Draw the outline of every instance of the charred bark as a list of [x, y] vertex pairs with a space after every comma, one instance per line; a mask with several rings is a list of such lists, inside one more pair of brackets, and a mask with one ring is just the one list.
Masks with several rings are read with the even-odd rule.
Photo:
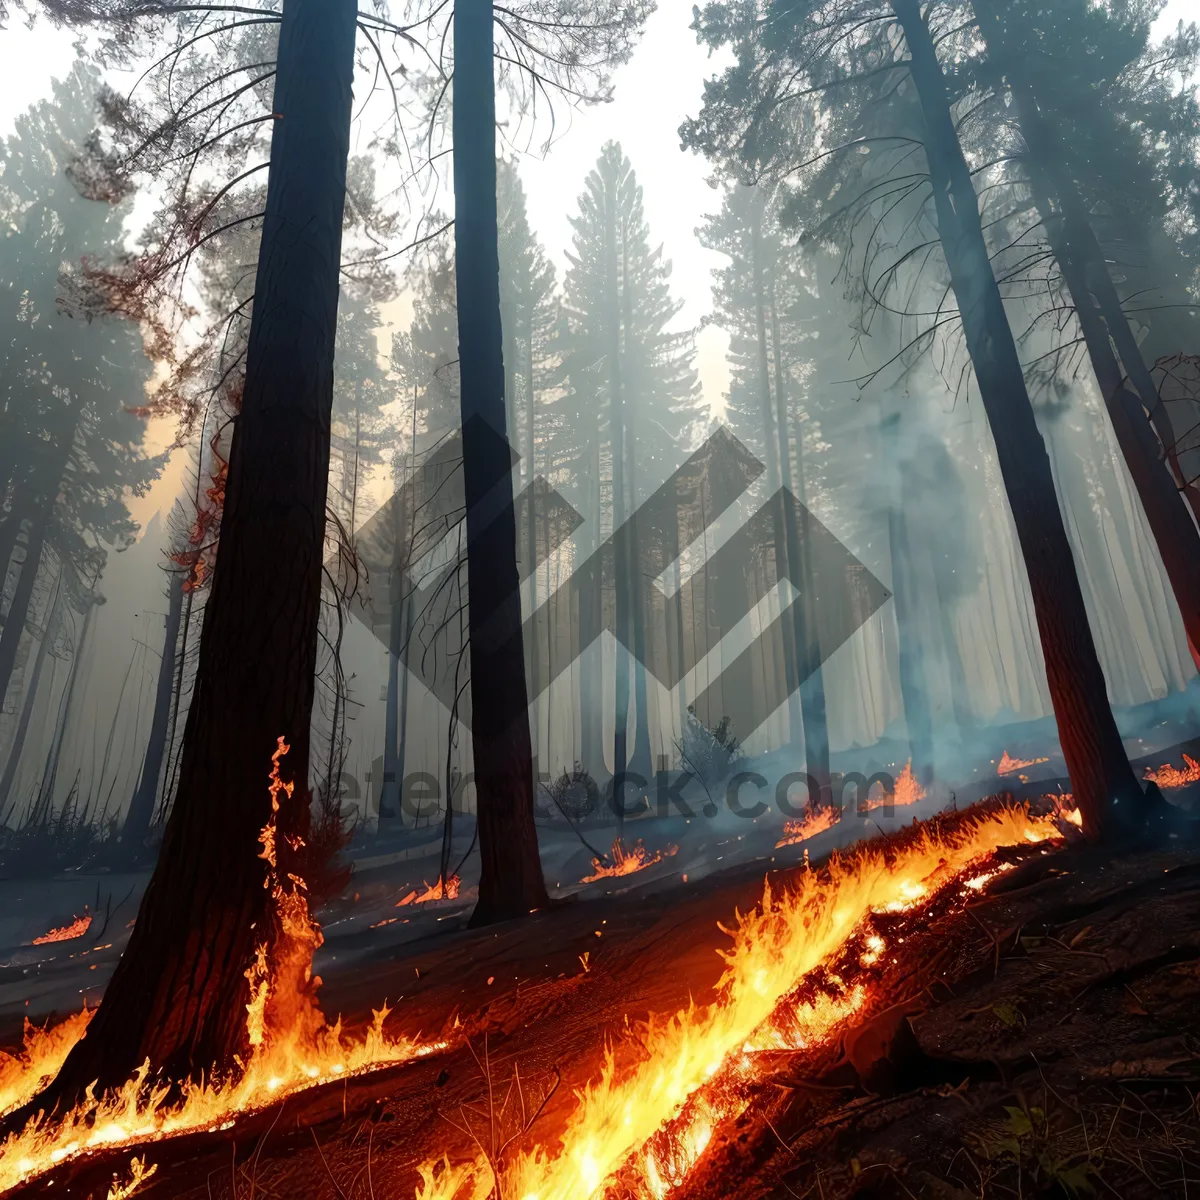
[[978, 201], [952, 118], [945, 78], [918, 0], [891, 0], [909, 50], [909, 68], [925, 120], [925, 145], [939, 232], [980, 393], [993, 435], [1000, 467], [1028, 575], [1060, 741], [1087, 836], [1097, 838], [1112, 817], [1134, 819], [1142, 797], [1113, 716], [1058, 501], [1046, 448], [1036, 423], [1014, 341], [991, 266], [979, 216]]
[[479, 899], [471, 919], [475, 925], [523, 915], [548, 903], [534, 824], [534, 787], [517, 554], [517, 534], [506, 426], [505, 384], [500, 313], [495, 141], [495, 99], [492, 8], [485, 4], [458, 4], [454, 11], [454, 93], [453, 116], [455, 223], [463, 461], [466, 506], [472, 730], [481, 870]]
[[179, 637], [182, 621], [184, 576], [177, 570], [171, 570], [168, 577], [168, 608], [165, 620], [163, 644], [156, 684], [155, 699], [150, 732], [139, 781], [122, 829], [121, 839], [126, 849], [136, 852], [144, 847], [156, 806], [159, 780], [165, 756]]
[[178, 788], [157, 865], [142, 900], [133, 933], [92, 1023], [37, 1106], [71, 1103], [95, 1080], [101, 1089], [120, 1084], [147, 1058], [152, 1069], [176, 1080], [231, 1067], [244, 1045], [248, 966], [271, 918], [258, 836], [270, 817], [269, 778], [278, 737], [285, 736], [292, 749], [281, 764], [283, 777], [295, 781], [295, 797], [278, 814], [281, 833], [303, 833], [308, 811], [308, 777], [330, 445], [334, 345], [356, 25], [354, 0], [285, 0], [279, 39], [270, 172], [247, 357], [244, 403], [234, 431], [218, 554], [204, 615], [197, 675], [184, 732]]

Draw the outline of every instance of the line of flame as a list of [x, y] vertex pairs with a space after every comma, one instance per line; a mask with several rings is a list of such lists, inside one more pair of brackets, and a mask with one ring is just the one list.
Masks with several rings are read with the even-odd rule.
[[[949, 836], [929, 832], [891, 854], [868, 847], [847, 858], [834, 857], [826, 870], [803, 872], [794, 886], [777, 893], [767, 884], [760, 904], [729, 930], [734, 946], [723, 953], [727, 965], [712, 1002], [701, 1007], [693, 1003], [666, 1019], [652, 1017], [638, 1037], [643, 1057], [632, 1069], [618, 1073], [615, 1052], [610, 1048], [599, 1076], [578, 1093], [578, 1102], [559, 1143], [524, 1152], [505, 1172], [503, 1193], [517, 1200], [583, 1200], [598, 1194], [608, 1178], [637, 1156], [651, 1134], [678, 1117], [685, 1105], [757, 1035], [781, 1001], [805, 975], [847, 946], [873, 911], [905, 912], [1002, 846], [1043, 842], [1062, 837], [1054, 818], [1035, 816], [1024, 806], [1008, 806], [974, 817]], [[417, 1200], [482, 1200], [494, 1185], [491, 1165], [479, 1159], [462, 1165], [436, 1160], [423, 1164]], [[854, 990], [848, 987], [846, 1003], [805, 1015], [810, 1038], [830, 1020], [843, 1019]], [[701, 1122], [692, 1128], [693, 1162], [706, 1141]], [[644, 1159], [638, 1165], [648, 1188], [651, 1169]]]
[[592, 863], [594, 873], [583, 878], [581, 882], [586, 883], [595, 882], [603, 878], [622, 877], [634, 873], [674, 855], [678, 852], [678, 846], [671, 844], [661, 851], [649, 853], [640, 838], [630, 851], [626, 851], [620, 837], [616, 837], [611, 848], [612, 865], [606, 867], [600, 858], [593, 858]]

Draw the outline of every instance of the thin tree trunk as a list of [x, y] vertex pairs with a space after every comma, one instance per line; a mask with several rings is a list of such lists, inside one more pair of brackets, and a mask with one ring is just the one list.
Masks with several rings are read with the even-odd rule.
[[[527, 511], [526, 546], [527, 569], [529, 573], [529, 613], [531, 617], [537, 611], [538, 599], [537, 540], [537, 507], [533, 500], [532, 485], [536, 476], [536, 438], [535, 417], [536, 411], [533, 318], [533, 304], [530, 287], [527, 291], [527, 301], [525, 307], [525, 343], [526, 351], [524, 363], [526, 410], [526, 425], [525, 434], [526, 482], [530, 487]], [[533, 699], [533, 740], [537, 745], [537, 760], [549, 754], [549, 734], [544, 748], [540, 742], [541, 685], [540, 674], [540, 648], [536, 645], [537, 627], [536, 622], [532, 626], [535, 644], [529, 657], [530, 667], [530, 689]]]
[[[771, 497], [776, 498], [782, 483], [781, 456], [784, 451], [782, 438], [774, 436], [775, 416], [772, 404], [770, 351], [768, 342], [761, 224], [766, 202], [765, 194], [760, 188], [755, 196], [751, 233], [751, 264], [754, 286], [755, 321], [758, 356], [758, 379], [764, 446], [767, 459], [767, 488]], [[785, 684], [788, 697], [789, 732], [792, 745], [798, 745], [807, 733], [803, 726], [803, 716], [798, 691], [797, 633], [800, 625], [799, 620], [782, 624]], [[786, 504], [780, 497], [774, 521], [776, 576], [781, 580], [788, 572], [788, 545]], [[799, 610], [793, 615], [799, 619]]]
[[534, 821], [533, 773], [512, 484], [505, 421], [504, 373], [500, 311], [496, 183], [493, 15], [490, 5], [458, 3], [454, 11], [454, 93], [453, 116], [455, 224], [463, 459], [466, 511], [473, 750], [481, 869], [478, 901], [471, 920], [476, 925], [523, 914], [548, 904]]
[[175, 1080], [230, 1067], [245, 1045], [247, 966], [273, 923], [258, 836], [272, 815], [269, 781], [278, 738], [291, 747], [279, 766], [296, 791], [279, 809], [279, 846], [305, 829], [309, 803], [310, 724], [314, 694], [328, 477], [338, 285], [357, 15], [354, 0], [285, 0], [278, 44], [271, 162], [249, 340], [243, 405], [233, 432], [225, 506], [211, 592], [205, 609], [197, 675], [184, 733], [179, 782], [156, 869], [146, 889], [131, 938], [85, 1037], [77, 1044], [45, 1098], [70, 1103], [95, 1079], [101, 1089], [123, 1083], [143, 1061]]
[[47, 500], [29, 528], [24, 561], [20, 569], [5, 625], [0, 637], [0, 698], [5, 695], [12, 678], [18, 650], [29, 612], [53, 505], [53, 498]]
[[899, 680], [913, 771], [924, 784], [931, 781], [933, 773], [932, 726], [924, 668], [916, 620], [918, 602], [909, 567], [910, 555], [905, 518], [900, 508], [900, 496], [891, 496], [888, 511], [888, 530], [895, 612], [897, 627]]
[[[811, 555], [800, 535], [795, 512], [789, 504], [786, 511], [786, 544], [788, 565], [799, 565], [803, 594], [793, 606], [793, 640], [797, 647], [804, 646], [803, 662], [811, 668], [808, 677], [800, 681], [799, 690], [807, 772], [816, 779], [822, 798], [829, 797], [831, 781], [826, 703], [818, 627], [810, 602], [816, 591]], [[775, 353], [776, 417], [781, 483], [807, 510], [807, 500], [804, 473], [802, 431], [797, 430], [793, 439], [774, 275], [773, 271], [768, 296]], [[794, 444], [796, 458], [796, 477], [792, 478], [790, 448]]]
[[[12, 561], [12, 556], [24, 522], [28, 514], [27, 505], [21, 495], [14, 495], [11, 509], [0, 524], [0, 590], [2, 590]], [[4, 623], [0, 614], [0, 627]]]
[[983, 404], [991, 426], [998, 459], [1028, 575], [1060, 741], [1087, 837], [1098, 838], [1110, 816], [1133, 818], [1142, 797], [1114, 720], [1060, 509], [1045, 446], [1038, 429], [1020, 363], [986, 248], [971, 175], [959, 144], [940, 63], [917, 0], [891, 0], [909, 49], [911, 74], [925, 119], [925, 146], [941, 240]]
[[77, 640], [66, 685], [63, 692], [51, 745], [47, 753], [39, 789], [38, 805], [51, 809], [62, 749], [72, 710], [80, 669], [94, 612], [97, 606], [96, 602], [89, 602], [79, 636]]
[[[83, 403], [75, 397], [68, 427], [56, 448], [53, 459], [32, 484], [34, 499], [28, 514], [31, 522], [26, 535], [26, 553], [21, 566], [3, 630], [0, 634], [0, 700], [5, 696], [12, 674], [39, 568], [43, 548], [63, 477], [69, 463]], [[12, 531], [15, 543], [18, 530], [15, 526]]]
[[31, 719], [45, 660], [54, 636], [61, 593], [61, 575], [60, 571], [47, 617], [46, 627], [38, 647], [18, 721], [10, 747], [4, 772], [0, 780], [0, 822], [7, 813], [9, 797], [16, 775]]
[[[627, 552], [629, 618], [633, 640], [635, 721], [633, 750], [630, 763], [630, 772], [648, 781], [652, 778], [653, 766], [649, 730], [649, 716], [645, 634], [646, 626], [643, 548], [634, 526], [634, 534]], [[624, 429], [623, 446], [627, 468], [624, 511], [636, 518], [637, 506], [636, 405], [625, 406], [622, 400], [622, 414]], [[622, 316], [627, 348], [634, 322], [628, 253], [628, 229], [622, 229]]]
[[615, 537], [625, 524], [625, 475], [626, 453], [623, 399], [620, 287], [617, 220], [618, 181], [614, 180], [607, 200], [605, 236], [605, 270], [608, 329], [609, 433], [612, 479], [611, 494], [617, 641], [614, 666], [613, 801], [619, 834], [624, 825], [624, 778], [629, 769], [628, 740], [628, 713], [630, 697], [629, 646], [631, 637], [629, 593], [631, 568], [627, 551], [627, 536]]
[[172, 691], [183, 609], [183, 574], [177, 570], [170, 570], [168, 577], [168, 608], [165, 620], [163, 645], [156, 685], [155, 701], [149, 738], [144, 756], [140, 779], [124, 823], [121, 836], [123, 844], [130, 849], [143, 847], [154, 815], [160, 775], [165, 755], [170, 717]]
[[405, 626], [409, 602], [406, 592], [410, 586], [407, 573], [407, 547], [404, 512], [397, 506], [394, 510], [393, 551], [389, 580], [389, 604], [390, 614], [387, 685], [385, 711], [384, 749], [378, 811], [379, 831], [382, 832], [383, 822], [400, 816], [401, 780], [398, 773], [399, 743], [398, 715], [401, 665], [401, 655], [405, 648]]

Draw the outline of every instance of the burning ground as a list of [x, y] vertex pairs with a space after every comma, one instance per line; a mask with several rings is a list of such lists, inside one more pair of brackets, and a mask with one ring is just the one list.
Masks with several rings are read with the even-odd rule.
[[[858, 1193], [953, 1178], [971, 1195], [1050, 1180], [1055, 1187], [1121, 1178], [1133, 1159], [1129, 1092], [1168, 1129], [1148, 1169], [1143, 1135], [1139, 1170], [1166, 1195], [1191, 1170], [1192, 1108], [1183, 1105], [1194, 1065], [1188, 1020], [1166, 1022], [1194, 1000], [1194, 864], [1185, 853], [1142, 854], [1121, 861], [1066, 847], [1075, 836], [1069, 796], [1048, 797], [1032, 812], [1011, 800], [903, 826], [907, 818], [930, 816], [924, 791], [904, 769], [898, 775], [892, 807], [871, 796], [858, 806], [875, 829], [893, 830], [819, 866], [821, 855], [870, 831], [862, 822], [809, 819], [802, 839], [776, 822], [721, 838], [719, 828], [652, 852], [638, 841], [593, 861], [581, 888], [586, 900], [526, 924], [479, 933], [463, 928], [472, 888], [459, 879], [390, 889], [342, 943], [342, 960], [322, 995], [322, 1011], [349, 1013], [347, 1021], [327, 1021], [307, 982], [313, 953], [325, 940], [299, 893], [282, 891], [296, 963], [272, 964], [259, 954], [246, 1021], [252, 1053], [240, 1080], [210, 1081], [180, 1099], [139, 1080], [71, 1115], [65, 1125], [43, 1123], [0, 1152], [0, 1187], [26, 1182], [27, 1194], [405, 1196], [442, 1200], [495, 1196], [547, 1200]], [[30, 1031], [23, 1056], [0, 1061], [0, 1110], [30, 1097], [87, 1024], [81, 1011], [44, 1033]], [[903, 1134], [883, 1157], [871, 1137], [881, 1122], [930, 1110], [946, 1125], [943, 1101], [971, 1098], [945, 1145], [936, 1146], [919, 1120], [919, 1145]], [[84, 946], [93, 917], [30, 939], [30, 947], [74, 961], [113, 944]], [[1097, 1132], [1073, 1103], [1112, 1108], [1112, 1135], [1096, 1152]], [[390, 939], [372, 953], [345, 955], [347, 940]], [[1110, 992], [1140, 1021], [1114, 1026]], [[1026, 1075], [1036, 1068], [1046, 1095], [1035, 1105]], [[1061, 995], [1044, 997], [1047, 972], [1061, 972]], [[300, 971], [290, 1008], [280, 982]], [[286, 1025], [269, 1028], [271, 1011], [294, 1011]], [[272, 825], [263, 830], [263, 857], [272, 863]], [[106, 902], [97, 939], [114, 923]], [[351, 919], [325, 913], [330, 931]], [[393, 916], [367, 921], [383, 903]]]
[[651, 893], [614, 894], [534, 918], [529, 926], [459, 932], [341, 976], [331, 994], [394, 997], [396, 1030], [432, 1029], [457, 1011], [463, 1037], [434, 1055], [296, 1094], [241, 1117], [231, 1128], [65, 1164], [27, 1187], [27, 1194], [107, 1195], [115, 1172], [128, 1181], [131, 1156], [143, 1158], [142, 1196], [406, 1197], [483, 1195], [492, 1181], [480, 1148], [503, 1165], [507, 1196], [548, 1200], [597, 1194], [609, 1197], [819, 1195], [1006, 1195], [1050, 1179], [1113, 1181], [1120, 1196], [1166, 1195], [1189, 1172], [1197, 1126], [1185, 1090], [1200, 1066], [1192, 1054], [1200, 956], [1200, 862], [1182, 853], [1149, 852], [1118, 860], [1060, 847], [1045, 818], [997, 817], [980, 833], [971, 813], [877, 842], [832, 868], [772, 873], [766, 904], [760, 867], [748, 864], [676, 891], [669, 906]]

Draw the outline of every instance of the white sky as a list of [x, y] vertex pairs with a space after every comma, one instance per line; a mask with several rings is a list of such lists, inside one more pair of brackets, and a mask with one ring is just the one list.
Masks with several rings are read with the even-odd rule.
[[[621, 143], [643, 185], [647, 218], [654, 243], [661, 242], [674, 267], [672, 292], [686, 302], [677, 322], [684, 327], [696, 325], [709, 309], [711, 272], [721, 258], [699, 247], [694, 232], [706, 213], [718, 207], [719, 196], [706, 185], [707, 165], [701, 157], [681, 151], [677, 131], [682, 120], [699, 109], [702, 80], [717, 68], [690, 30], [692, 0], [661, 0], [632, 61], [615, 74], [615, 100], [609, 105], [570, 111], [570, 122], [546, 157], [524, 156], [520, 167], [529, 198], [531, 222], [561, 273], [571, 234], [568, 217], [604, 142], [612, 137]], [[73, 35], [40, 19], [31, 30], [15, 17], [0, 37], [0, 136], [7, 135], [18, 113], [49, 93], [51, 79], [66, 72], [75, 55]], [[726, 340], [720, 330], [708, 329], [699, 338], [699, 364], [706, 400], [717, 409], [728, 380], [724, 359]], [[178, 479], [171, 471], [137, 507], [136, 517], [144, 522], [158, 507], [169, 507]], [[1155, 32], [1162, 33], [1179, 21], [1200, 20], [1200, 0], [1171, 0]], [[407, 304], [389, 305], [388, 318], [396, 323], [407, 319]]]

